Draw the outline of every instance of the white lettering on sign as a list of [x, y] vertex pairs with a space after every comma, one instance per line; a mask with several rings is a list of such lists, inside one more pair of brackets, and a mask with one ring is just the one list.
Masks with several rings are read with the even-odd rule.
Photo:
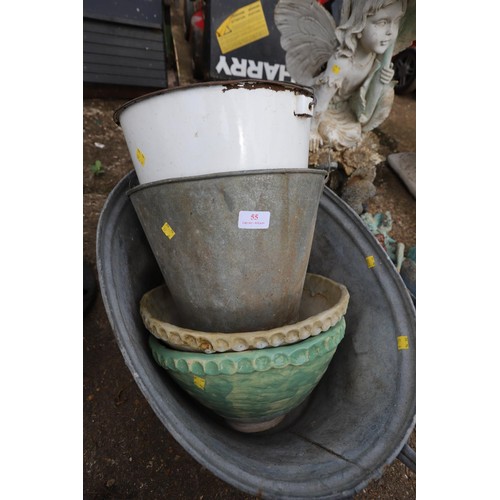
[[280, 66], [279, 64], [275, 64], [271, 65], [271, 64], [266, 62], [264, 65], [266, 77], [268, 80], [272, 80], [276, 79], [276, 76], [278, 73]]
[[242, 58], [241, 60], [235, 57], [231, 57], [231, 65], [224, 55], [220, 55], [219, 60], [215, 68], [218, 74], [224, 74], [228, 76], [235, 76], [239, 78], [245, 78], [243, 77], [262, 79], [263, 77], [267, 80], [293, 81], [284, 64], [271, 64], [267, 62], [260, 61], [256, 61], [249, 59]]
[[258, 79], [262, 79], [263, 75], [263, 62], [261, 61], [257, 62], [257, 64], [252, 60], [248, 60], [247, 75], [252, 78]]
[[238, 228], [245, 229], [265, 229], [269, 228], [270, 218], [270, 211], [240, 211], [239, 214], [238, 224]]

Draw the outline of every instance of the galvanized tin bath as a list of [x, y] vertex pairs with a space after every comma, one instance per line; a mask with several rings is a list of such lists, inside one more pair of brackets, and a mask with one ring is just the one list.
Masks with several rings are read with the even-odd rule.
[[162, 423], [179, 443], [198, 461], [217, 476], [243, 491], [271, 499], [337, 499], [350, 497], [382, 474], [386, 466], [398, 457], [414, 427], [416, 406], [415, 381], [416, 346], [415, 309], [405, 286], [390, 259], [356, 214], [326, 187], [320, 201], [308, 270], [345, 284], [351, 296], [346, 318], [346, 333], [335, 355], [335, 359], [310, 397], [294, 414], [290, 414], [275, 430], [260, 434], [243, 434], [232, 429], [214, 414], [200, 405], [176, 384], [154, 360], [148, 345], [149, 334], [143, 324], [139, 310], [139, 301], [145, 292], [162, 283], [162, 277], [141, 226], [126, 192], [139, 182], [132, 172], [120, 182], [109, 196], [100, 218], [97, 239], [97, 260], [101, 292], [110, 322], [126, 364], [142, 392]]

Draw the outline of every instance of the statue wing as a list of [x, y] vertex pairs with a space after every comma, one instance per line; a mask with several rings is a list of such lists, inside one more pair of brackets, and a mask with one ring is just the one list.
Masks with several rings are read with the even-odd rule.
[[336, 25], [332, 15], [315, 0], [279, 0], [275, 9], [274, 18], [277, 27], [281, 34], [280, 44], [286, 53], [286, 64], [287, 70], [293, 79], [299, 84], [310, 86], [322, 67], [328, 60], [334, 52], [338, 44], [335, 33]]

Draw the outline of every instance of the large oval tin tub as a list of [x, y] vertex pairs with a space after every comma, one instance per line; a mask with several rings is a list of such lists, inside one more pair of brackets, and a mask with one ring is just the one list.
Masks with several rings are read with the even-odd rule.
[[110, 194], [101, 214], [97, 238], [97, 263], [101, 290], [108, 317], [125, 361], [140, 389], [162, 423], [172, 435], [195, 459], [221, 479], [245, 492], [271, 499], [330, 499], [350, 497], [382, 474], [385, 467], [397, 458], [415, 426], [416, 396], [415, 309], [402, 280], [386, 253], [354, 212], [328, 188], [324, 189], [320, 202], [308, 272], [325, 276], [346, 285], [351, 297], [346, 317], [346, 334], [326, 373], [309, 398], [274, 430], [256, 434], [244, 434], [232, 429], [185, 393], [153, 359], [148, 344], [148, 334], [139, 313], [139, 302], [143, 294], [163, 282], [160, 271], [126, 192], [138, 183], [135, 173], [131, 172], [121, 180]]

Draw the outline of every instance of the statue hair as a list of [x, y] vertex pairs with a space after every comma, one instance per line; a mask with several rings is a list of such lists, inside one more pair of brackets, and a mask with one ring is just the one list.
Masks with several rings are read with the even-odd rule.
[[373, 15], [381, 9], [397, 2], [401, 2], [404, 14], [407, 7], [407, 0], [343, 0], [339, 25], [336, 30], [336, 36], [340, 44], [337, 54], [349, 57], [354, 56], [357, 46], [357, 39], [356, 35], [364, 30], [367, 18]]

